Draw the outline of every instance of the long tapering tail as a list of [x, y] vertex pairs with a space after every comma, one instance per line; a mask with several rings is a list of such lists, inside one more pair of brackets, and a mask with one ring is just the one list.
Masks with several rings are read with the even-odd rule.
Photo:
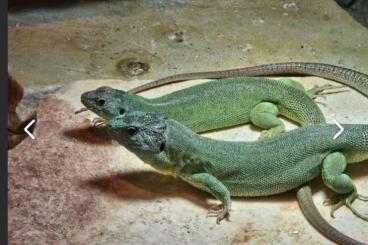
[[368, 97], [368, 75], [354, 70], [333, 65], [318, 63], [292, 62], [280, 63], [262, 65], [228, 70], [203, 72], [199, 72], [180, 74], [175, 75], [156, 80], [129, 90], [135, 93], [144, 91], [153, 88], [186, 80], [201, 79], [219, 78], [243, 76], [259, 76], [282, 75], [311, 75], [330, 79], [353, 88]]

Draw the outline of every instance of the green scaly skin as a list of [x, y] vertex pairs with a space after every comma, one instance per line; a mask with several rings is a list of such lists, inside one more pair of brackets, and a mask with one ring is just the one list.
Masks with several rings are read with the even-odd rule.
[[[269, 136], [275, 136], [283, 131], [284, 125], [276, 116], [280, 114], [296, 121], [302, 125], [314, 124], [324, 122], [324, 116], [310, 98], [323, 90], [319, 88], [312, 89], [307, 95], [302, 92], [303, 86], [290, 80], [278, 82], [263, 78], [238, 78], [236, 79], [224, 79], [220, 81], [202, 84], [155, 99], [149, 99], [130, 93], [106, 87], [102, 87], [96, 90], [84, 93], [82, 97], [82, 103], [88, 108], [105, 119], [110, 119], [118, 115], [131, 111], [158, 111], [182, 123], [197, 132], [205, 131], [240, 124], [244, 124], [251, 121], [256, 125], [270, 130]], [[324, 221], [314, 204], [308, 187], [302, 187], [298, 192], [298, 198], [302, 211], [310, 222], [328, 237], [335, 237], [344, 236]], [[296, 91], [296, 87], [302, 91]]]
[[[208, 192], [223, 203], [223, 209], [211, 212], [217, 217], [218, 222], [226, 216], [231, 206], [231, 196], [265, 196], [281, 193], [295, 188], [308, 182], [321, 174], [326, 185], [337, 193], [346, 195], [342, 202], [346, 205], [357, 215], [361, 216], [350, 204], [357, 198], [364, 200], [368, 200], [357, 194], [356, 188], [349, 176], [343, 173], [347, 163], [359, 162], [368, 159], [368, 125], [342, 125], [346, 129], [336, 140], [332, 139], [340, 129], [335, 125], [323, 124], [311, 125], [287, 132], [278, 137], [255, 142], [232, 142], [215, 140], [198, 135], [176, 121], [156, 113], [132, 112], [111, 120], [107, 125], [110, 136], [160, 172], [179, 177], [196, 187]], [[363, 244], [338, 233], [336, 237], [329, 237], [335, 241], [342, 244]]]

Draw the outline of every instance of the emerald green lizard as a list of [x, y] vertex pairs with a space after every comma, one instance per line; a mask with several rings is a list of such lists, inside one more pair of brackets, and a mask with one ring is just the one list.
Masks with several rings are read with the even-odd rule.
[[[334, 206], [333, 211], [345, 204], [357, 215], [365, 219], [351, 205], [355, 198], [368, 201], [367, 197], [358, 195], [356, 188], [349, 176], [343, 173], [348, 163], [353, 163], [368, 160], [368, 125], [343, 125], [345, 130], [338, 138], [334, 139], [334, 135], [340, 130], [336, 125], [323, 124], [311, 125], [287, 132], [275, 138], [270, 138], [254, 142], [234, 142], [215, 140], [198, 135], [186, 127], [174, 120], [168, 119], [162, 114], [142, 112], [131, 112], [115, 118], [107, 123], [108, 132], [110, 136], [135, 154], [144, 161], [162, 173], [179, 177], [194, 186], [208, 192], [222, 202], [222, 208], [218, 210], [210, 210], [210, 214], [217, 217], [217, 223], [227, 216], [231, 206], [231, 196], [265, 196], [284, 192], [295, 188], [308, 182], [321, 174], [324, 182], [327, 186], [337, 193], [346, 195], [342, 201]], [[339, 233], [335, 233], [329, 237], [336, 242], [343, 244], [362, 244]]]

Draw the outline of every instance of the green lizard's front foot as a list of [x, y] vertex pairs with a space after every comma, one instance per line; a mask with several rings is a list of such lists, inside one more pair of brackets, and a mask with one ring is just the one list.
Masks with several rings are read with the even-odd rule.
[[225, 205], [219, 204], [221, 205], [216, 205], [210, 208], [206, 217], [217, 217], [216, 223], [219, 224], [221, 220], [226, 219], [224, 218], [228, 219], [230, 215], [229, 212], [229, 207], [223, 206]]
[[332, 206], [331, 211], [330, 213], [331, 217], [335, 218], [334, 214], [336, 210], [345, 205], [346, 206], [358, 217], [366, 221], [368, 221], [368, 216], [365, 216], [363, 215], [352, 206], [353, 201], [356, 199], [358, 199], [364, 201], [368, 201], [368, 197], [366, 196], [360, 195], [355, 191], [346, 197], [345, 197], [341, 200]]
[[283, 124], [282, 126], [277, 127], [267, 130], [263, 130], [261, 133], [260, 137], [258, 138], [259, 140], [264, 139], [277, 137], [278, 136], [285, 132], [285, 128]]
[[98, 118], [94, 118], [92, 122], [93, 123], [93, 127], [97, 127], [105, 125], [106, 121], [105, 119], [97, 117]]

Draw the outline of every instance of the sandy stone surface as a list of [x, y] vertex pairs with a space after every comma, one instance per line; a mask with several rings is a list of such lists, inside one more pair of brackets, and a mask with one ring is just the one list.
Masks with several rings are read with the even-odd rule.
[[[214, 219], [205, 217], [209, 206], [216, 202], [211, 196], [179, 180], [159, 174], [122, 147], [110, 142], [104, 130], [91, 128], [92, 112], [75, 115], [73, 112], [82, 106], [79, 101], [82, 92], [104, 85], [127, 90], [149, 80], [184, 72], [226, 69], [276, 62], [297, 61], [309, 61], [331, 63], [368, 73], [368, 31], [333, 1], [304, 0], [286, 1], [242, 1], [198, 0], [154, 1], [141, 0], [135, 1], [71, 1], [45, 8], [39, 6], [14, 10], [9, 12], [9, 72], [25, 89], [25, 105], [32, 108], [41, 100], [37, 113], [38, 121], [34, 132], [36, 140], [28, 138], [9, 152], [9, 232], [10, 244], [268, 244], [331, 244], [310, 225], [301, 214], [293, 192], [266, 198], [234, 198], [230, 221], [217, 226]], [[318, 98], [328, 121], [336, 120], [342, 123], [368, 123], [368, 99], [353, 91]], [[331, 194], [319, 179], [312, 183], [315, 202], [324, 217], [337, 229], [358, 240], [368, 243], [368, 224], [358, 219], [347, 209], [338, 210], [335, 220], [329, 216], [329, 209], [322, 206], [322, 200]], [[205, 134], [210, 137], [227, 140], [255, 140], [260, 134], [254, 127], [244, 126], [239, 128]], [[362, 194], [368, 195], [368, 163], [348, 167], [348, 172], [353, 178]], [[143, 93], [144, 96], [153, 97], [198, 83], [198, 81], [172, 85]], [[328, 81], [312, 77], [298, 78], [309, 88], [315, 83], [322, 84]], [[354, 205], [368, 216], [367, 205], [358, 201]], [[296, 128], [292, 123], [286, 122], [289, 129]]]
[[136, 84], [136, 79], [153, 79], [184, 72], [202, 71], [235, 68], [268, 63], [294, 61], [313, 61], [340, 65], [359, 70], [364, 72], [368, 70], [367, 30], [336, 4], [334, 0], [296, 0], [292, 1], [278, 0], [239, 1], [205, 0], [192, 1], [184, 0], [167, 1], [163, 0], [140, 0], [136, 1], [85, 1], [77, 5], [77, 1], [70, 1], [46, 8], [38, 7], [26, 7], [11, 11], [9, 15], [9, 71], [23, 86], [36, 85], [47, 85], [53, 83], [65, 83], [76, 80], [97, 79], [124, 79]]
[[[293, 191], [278, 196], [259, 198], [234, 198], [230, 221], [217, 225], [214, 219], [205, 217], [209, 206], [216, 202], [210, 195], [194, 188], [180, 180], [159, 174], [121, 146], [113, 143], [109, 140], [104, 130], [91, 128], [91, 120], [95, 117], [90, 111], [75, 116], [73, 112], [82, 106], [79, 99], [82, 92], [105, 85], [126, 90], [132, 87], [130, 82], [116, 80], [89, 80], [72, 83], [41, 101], [38, 111], [38, 121], [34, 132], [36, 140], [28, 138], [9, 152], [9, 232], [10, 244], [245, 244], [331, 244], [308, 223], [300, 212]], [[328, 96], [322, 100], [327, 106], [321, 106], [330, 123], [334, 118], [342, 123], [363, 123], [368, 121], [366, 110], [368, 103], [364, 97], [352, 90], [348, 92]], [[322, 200], [331, 194], [319, 179], [312, 183], [315, 201], [321, 213], [333, 226], [358, 240], [368, 242], [368, 224], [357, 218], [347, 209], [337, 211], [335, 219], [331, 218], [327, 207], [322, 206]], [[247, 125], [238, 128], [206, 134], [210, 137], [228, 140], [255, 140], [260, 133]], [[368, 162], [348, 167], [348, 172], [354, 180], [361, 194], [368, 195], [366, 188], [368, 184]], [[172, 85], [141, 94], [148, 97], [157, 96], [201, 82], [201, 81]], [[325, 84], [326, 80], [313, 77], [307, 77], [297, 79], [310, 88], [314, 84]], [[361, 202], [357, 201], [353, 204], [364, 213], [368, 214], [367, 206]], [[288, 122], [288, 129], [296, 127]]]

